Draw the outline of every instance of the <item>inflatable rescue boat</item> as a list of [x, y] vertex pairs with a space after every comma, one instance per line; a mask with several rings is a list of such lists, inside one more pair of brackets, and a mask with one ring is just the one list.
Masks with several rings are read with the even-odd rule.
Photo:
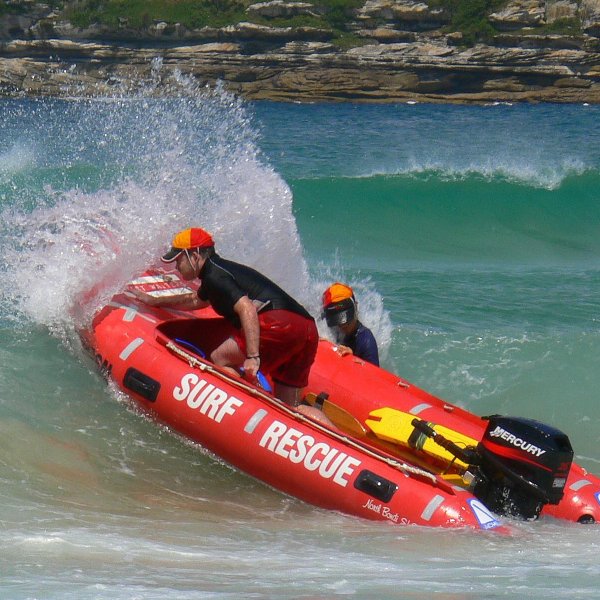
[[156, 269], [144, 273], [97, 313], [83, 339], [104, 374], [111, 379], [149, 415], [208, 450], [240, 470], [289, 495], [320, 507], [360, 517], [394, 523], [507, 531], [501, 517], [535, 519], [541, 514], [586, 524], [600, 520], [600, 479], [573, 462], [571, 442], [563, 432], [537, 421], [496, 415], [482, 418], [431, 395], [399, 377], [352, 356], [340, 357], [330, 342], [321, 340], [307, 388], [303, 392], [304, 401], [320, 407], [336, 427], [328, 427], [279, 402], [270, 392], [268, 379], [256, 385], [226, 372], [208, 361], [211, 351], [232, 333], [230, 324], [209, 308], [190, 312], [149, 306], [143, 296], [185, 296], [195, 291], [175, 273]]

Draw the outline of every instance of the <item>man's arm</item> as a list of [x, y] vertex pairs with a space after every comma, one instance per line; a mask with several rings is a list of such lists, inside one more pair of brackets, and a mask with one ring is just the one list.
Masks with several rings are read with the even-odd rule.
[[[242, 296], [234, 305], [233, 309], [239, 317], [246, 344], [246, 357], [259, 357], [260, 326], [256, 307], [247, 296]], [[256, 375], [260, 367], [260, 358], [252, 359], [246, 358], [243, 365], [245, 372], [251, 380], [256, 379]]]

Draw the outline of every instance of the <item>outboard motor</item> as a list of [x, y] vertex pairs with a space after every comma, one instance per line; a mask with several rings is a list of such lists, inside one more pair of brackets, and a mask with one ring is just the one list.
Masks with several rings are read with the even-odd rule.
[[530, 419], [506, 417], [495, 415], [487, 418], [489, 422], [481, 442], [477, 446], [461, 447], [438, 433], [429, 423], [417, 418], [412, 421], [415, 431], [428, 437], [469, 466], [462, 478], [467, 481], [473, 494], [489, 508], [498, 514], [531, 520], [537, 518], [544, 504], [558, 504], [562, 498], [573, 457], [573, 452], [568, 436], [552, 427]]
[[506, 417], [496, 415], [489, 417], [489, 424], [476, 450], [478, 456], [472, 493], [495, 513], [529, 520], [537, 518], [544, 504], [558, 504], [562, 498], [573, 457], [573, 450], [567, 435], [552, 427], [530, 419]]

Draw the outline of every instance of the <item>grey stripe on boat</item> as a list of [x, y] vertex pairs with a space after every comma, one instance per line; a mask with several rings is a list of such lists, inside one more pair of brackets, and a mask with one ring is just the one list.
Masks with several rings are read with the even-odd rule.
[[123, 321], [128, 322], [130, 322], [134, 320], [134, 319], [138, 314], [138, 310], [134, 308], [127, 308], [123, 317]]
[[121, 360], [125, 360], [139, 347], [144, 343], [144, 339], [138, 337], [125, 347], [120, 354], [119, 357]]
[[587, 480], [583, 479], [582, 479], [575, 482], [571, 485], [568, 488], [574, 491], [577, 491], [588, 485], [591, 485], [591, 482]]
[[425, 521], [429, 521], [433, 515], [434, 511], [444, 502], [444, 497], [440, 495], [435, 495], [431, 500], [426, 507], [421, 515], [421, 516]]
[[431, 408], [431, 404], [424, 403], [417, 405], [409, 410], [410, 414], [417, 415], [421, 412], [429, 408]]
[[[143, 313], [139, 312], [137, 308], [130, 306], [118, 302], [110, 301], [109, 306], [123, 309], [125, 312], [123, 319], [126, 322], [131, 322], [137, 316], [138, 316], [152, 323], [158, 323], [157, 319]], [[189, 317], [189, 313], [187, 316]]]
[[249, 420], [244, 428], [245, 432], [250, 434], [254, 431], [257, 426], [267, 414], [267, 411], [264, 409], [259, 409]]

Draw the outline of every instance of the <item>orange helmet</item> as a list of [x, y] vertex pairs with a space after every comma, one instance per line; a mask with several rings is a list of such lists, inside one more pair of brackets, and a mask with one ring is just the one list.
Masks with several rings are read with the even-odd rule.
[[336, 282], [327, 288], [323, 294], [322, 300], [323, 308], [322, 315], [329, 327], [333, 327], [346, 324], [354, 320], [356, 316], [356, 303], [353, 291], [351, 287], [342, 283]]

